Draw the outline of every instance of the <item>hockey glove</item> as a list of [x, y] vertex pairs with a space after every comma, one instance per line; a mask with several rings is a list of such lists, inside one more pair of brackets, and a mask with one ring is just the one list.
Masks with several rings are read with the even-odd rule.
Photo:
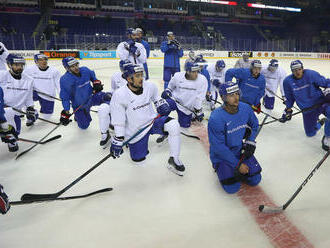
[[3, 187], [4, 186], [0, 185], [0, 212], [3, 214], [7, 213], [10, 208], [10, 204], [8, 198], [8, 197], [4, 191], [3, 192]]
[[165, 99], [173, 97], [172, 96], [172, 91], [169, 89], [167, 89], [163, 91], [161, 95], [161, 97]]
[[131, 39], [128, 39], [126, 42], [128, 46], [129, 47], [134, 45], [135, 43], [136, 42]]
[[287, 107], [284, 111], [283, 115], [282, 116], [279, 120], [281, 123], [285, 123], [287, 121], [291, 120], [292, 116], [292, 111], [293, 113], [292, 109], [287, 109]]
[[217, 89], [220, 85], [220, 81], [218, 79], [214, 79], [213, 81], [212, 79], [212, 83]]
[[5, 143], [9, 143], [14, 144], [16, 142], [18, 137], [17, 136], [14, 127], [10, 125], [6, 122], [1, 124], [0, 125], [0, 134], [1, 140]]
[[202, 122], [204, 118], [204, 114], [202, 110], [203, 109], [197, 109], [199, 110], [195, 109], [193, 110], [195, 110], [196, 120], [200, 122]]
[[39, 116], [37, 111], [31, 106], [27, 108], [26, 111], [27, 122], [26, 125], [29, 126], [33, 125], [34, 123], [38, 118], [38, 116]]
[[61, 114], [60, 121], [64, 126], [66, 126], [73, 120], [70, 120], [71, 114], [68, 112], [70, 111], [62, 110]]
[[113, 158], [119, 158], [120, 156], [123, 152], [123, 147], [122, 149], [124, 138], [125, 137], [118, 137], [114, 136], [116, 137], [112, 137], [111, 142], [110, 153]]
[[211, 102], [212, 101], [212, 97], [211, 92], [207, 92], [206, 95], [206, 100], [207, 102]]
[[134, 45], [133, 45], [129, 47], [129, 53], [134, 55], [134, 53], [135, 55], [137, 51], [137, 47]]
[[103, 96], [102, 97], [102, 103], [105, 103], [110, 104], [111, 99], [112, 97], [112, 93], [110, 92], [105, 92]]
[[103, 90], [103, 85], [101, 81], [100, 80], [96, 80], [92, 82], [93, 86], [93, 92], [94, 94], [99, 92]]
[[257, 113], [258, 115], [261, 111], [261, 104], [260, 103], [256, 105], [252, 105], [252, 107], [253, 111]]
[[170, 107], [166, 100], [162, 99], [158, 100], [160, 101], [155, 102], [155, 104], [157, 111], [160, 115], [165, 116], [169, 115], [171, 111]]
[[325, 98], [326, 102], [330, 102], [330, 88], [326, 88], [323, 92], [323, 94]]
[[244, 142], [243, 143], [241, 151], [241, 159], [244, 155], [244, 159], [248, 159], [254, 154], [256, 147], [256, 143], [253, 141], [248, 141], [248, 140]]

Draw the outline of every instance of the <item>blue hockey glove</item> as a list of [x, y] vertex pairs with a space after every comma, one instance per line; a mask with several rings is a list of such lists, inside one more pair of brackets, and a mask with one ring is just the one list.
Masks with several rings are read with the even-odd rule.
[[220, 85], [220, 81], [218, 79], [214, 79], [213, 81], [212, 79], [212, 84], [216, 87], [218, 88]]
[[202, 110], [203, 109], [197, 109], [199, 110], [195, 109], [194, 108], [196, 117], [195, 119], [200, 122], [202, 122], [204, 118], [204, 114]]
[[134, 45], [135, 43], [136, 42], [131, 39], [129, 39], [125, 42], [127, 43], [129, 47]]
[[125, 137], [118, 137], [114, 136], [116, 137], [112, 137], [111, 142], [110, 153], [113, 158], [119, 158], [120, 156], [123, 152], [123, 147], [122, 149], [124, 138]]
[[241, 151], [241, 157], [244, 156], [244, 159], [248, 159], [249, 158], [254, 154], [256, 147], [256, 142], [252, 141], [248, 141], [248, 140], [244, 142], [243, 143]]
[[3, 214], [7, 213], [10, 208], [10, 204], [8, 198], [8, 197], [4, 191], [3, 192], [3, 187], [4, 186], [0, 185], [0, 212]]
[[135, 45], [133, 45], [129, 47], [129, 53], [134, 54], [136, 54], [137, 48]]
[[292, 111], [293, 113], [292, 109], [287, 109], [287, 107], [284, 111], [283, 115], [282, 116], [279, 120], [281, 123], [285, 123], [287, 121], [291, 120], [292, 116]]
[[165, 99], [173, 97], [172, 96], [172, 91], [169, 89], [167, 89], [163, 91], [161, 95], [161, 97]]
[[162, 99], [158, 100], [160, 101], [155, 102], [155, 104], [157, 111], [160, 115], [165, 116], [169, 115], [171, 111], [170, 107], [166, 100]]

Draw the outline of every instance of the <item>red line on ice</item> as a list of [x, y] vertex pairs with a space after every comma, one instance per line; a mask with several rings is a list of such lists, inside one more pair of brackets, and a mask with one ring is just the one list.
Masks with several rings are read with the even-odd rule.
[[[242, 185], [242, 187], [237, 194], [238, 197], [241, 201], [248, 209], [251, 215], [252, 215], [262, 231], [266, 234], [273, 246], [277, 248], [312, 248], [314, 247], [307, 239], [298, 229], [295, 225], [291, 223], [284, 213], [278, 214], [266, 214], [258, 212], [258, 205], [263, 204], [271, 206], [275, 206], [275, 204], [268, 195], [264, 192], [260, 186], [254, 187], [250, 187], [246, 185]], [[209, 146], [207, 130], [204, 125], [193, 125], [192, 129], [195, 134], [200, 137], [202, 144], [208, 154], [209, 151]]]

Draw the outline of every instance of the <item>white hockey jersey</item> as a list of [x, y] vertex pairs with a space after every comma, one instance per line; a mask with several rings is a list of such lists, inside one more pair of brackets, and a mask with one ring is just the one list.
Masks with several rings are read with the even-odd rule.
[[211, 80], [217, 79], [219, 80], [221, 84], [225, 83], [225, 74], [227, 70], [226, 68], [223, 68], [219, 73], [216, 69], [216, 65], [215, 63], [210, 65], [207, 68], [207, 69], [209, 73], [211, 82], [213, 81]]
[[[188, 109], [194, 110], [195, 109], [202, 109], [202, 103], [205, 98], [207, 90], [208, 84], [207, 80], [205, 76], [199, 73], [196, 80], [187, 80], [185, 76], [185, 71], [181, 72], [176, 72], [169, 82], [168, 88], [172, 91], [173, 98], [177, 100], [181, 104], [177, 104], [178, 109], [188, 115], [192, 114]], [[184, 106], [188, 108], [184, 108]], [[182, 104], [183, 106], [179, 105]]]
[[[40, 70], [36, 64], [29, 66], [22, 72], [28, 75], [34, 79], [34, 90], [50, 95], [54, 97], [56, 96], [56, 91], [59, 95], [60, 89], [60, 81], [61, 75], [59, 71], [54, 67], [50, 67], [45, 71]], [[38, 94], [40, 97], [46, 100], [50, 101], [54, 101], [55, 100], [51, 98], [41, 94]]]
[[142, 66], [143, 68], [143, 64], [146, 63], [147, 55], [146, 56], [146, 51], [144, 47], [141, 43], [135, 42], [135, 46], [137, 47], [137, 50], [134, 56], [131, 54], [130, 54], [128, 49], [129, 46], [126, 41], [125, 41], [118, 44], [116, 52], [120, 60], [127, 60], [127, 59], [133, 63], [133, 64], [137, 64]]
[[34, 105], [33, 98], [33, 80], [34, 79], [23, 73], [20, 80], [13, 78], [9, 71], [0, 71], [0, 86], [3, 90], [4, 96], [4, 101], [5, 105], [16, 108], [21, 110]]
[[[284, 96], [283, 81], [286, 77], [286, 75], [287, 75], [285, 71], [282, 67], [278, 66], [278, 68], [273, 72], [272, 73], [269, 69], [268, 71], [268, 67], [264, 67], [261, 71], [261, 74], [264, 75], [266, 82], [266, 89], [265, 91], [267, 96], [272, 97], [274, 97], [274, 92], [276, 95], [277, 91], [279, 85], [282, 96]], [[269, 90], [269, 91], [267, 90], [268, 88]]]
[[237, 61], [234, 67], [235, 68], [250, 68], [251, 61], [249, 59], [246, 63], [242, 58], [238, 60]]
[[[130, 90], [127, 86], [122, 87], [115, 91], [112, 97], [110, 104], [111, 118], [111, 122], [115, 129], [115, 135], [118, 137], [124, 136], [126, 140], [131, 137], [140, 129], [144, 127], [151, 122], [157, 115], [157, 114], [154, 108], [153, 103], [160, 99], [156, 85], [150, 82], [144, 81], [143, 84], [143, 92], [141, 95], [137, 95]], [[138, 141], [151, 129], [152, 125], [149, 127], [136, 137], [129, 142], [132, 144]]]
[[7, 70], [6, 63], [7, 65], [6, 59], [9, 53], [7, 49], [6, 48], [3, 43], [0, 42], [0, 54], [2, 49], [3, 49], [3, 51], [1, 55], [0, 56], [0, 70]]
[[122, 76], [122, 72], [115, 72], [111, 77], [111, 87], [110, 92], [112, 93], [117, 89], [127, 84], [127, 82]]

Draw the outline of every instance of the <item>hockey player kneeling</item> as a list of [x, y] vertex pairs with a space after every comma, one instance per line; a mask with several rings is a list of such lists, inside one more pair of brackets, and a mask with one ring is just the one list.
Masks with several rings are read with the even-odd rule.
[[261, 180], [261, 168], [254, 155], [253, 156], [256, 146], [255, 140], [258, 128], [258, 121], [251, 108], [248, 104], [239, 102], [239, 88], [237, 84], [232, 82], [226, 82], [220, 86], [219, 92], [224, 103], [223, 106], [213, 111], [208, 122], [208, 133], [210, 145], [210, 158], [223, 188], [226, 192], [232, 194], [238, 192], [242, 182], [255, 187]]
[[[148, 142], [150, 134], [168, 134], [168, 138], [170, 150], [170, 156], [168, 160], [168, 168], [173, 172], [181, 176], [184, 174], [185, 168], [179, 158], [180, 150], [180, 129], [178, 121], [168, 116], [171, 110], [167, 102], [163, 99], [159, 97], [156, 85], [143, 79], [143, 67], [136, 65], [129, 65], [124, 68], [123, 77], [128, 81], [127, 85], [120, 88], [114, 92], [110, 105], [112, 123], [114, 127], [115, 135], [112, 139], [111, 144], [110, 152], [114, 158], [120, 157], [123, 152], [123, 147], [124, 140], [134, 137], [128, 144], [131, 158], [135, 163], [140, 164], [144, 162], [148, 153]], [[152, 104], [153, 102], [160, 116], [158, 118]], [[149, 126], [140, 133], [140, 130], [147, 126]], [[147, 125], [152, 123], [152, 125]]]

